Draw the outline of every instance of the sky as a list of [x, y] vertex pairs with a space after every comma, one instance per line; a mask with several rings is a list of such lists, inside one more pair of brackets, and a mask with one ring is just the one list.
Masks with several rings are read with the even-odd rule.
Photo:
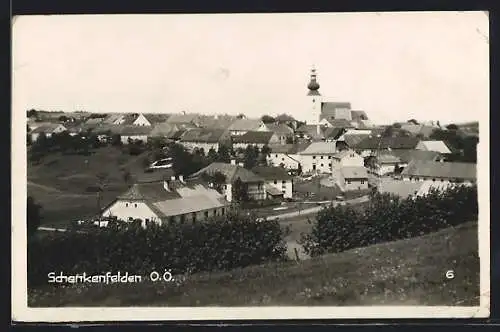
[[13, 21], [13, 112], [23, 112], [29, 109], [100, 112], [175, 113], [181, 112], [243, 114], [250, 117], [287, 113], [301, 120], [310, 117], [307, 89], [311, 67], [316, 67], [323, 101], [350, 102], [353, 109], [365, 111], [374, 123], [381, 124], [411, 119], [439, 121], [443, 123], [477, 121], [480, 113], [489, 112], [489, 68], [488, 15], [483, 12], [405, 12], [397, 13], [246, 14], [94, 15], [20, 16]]

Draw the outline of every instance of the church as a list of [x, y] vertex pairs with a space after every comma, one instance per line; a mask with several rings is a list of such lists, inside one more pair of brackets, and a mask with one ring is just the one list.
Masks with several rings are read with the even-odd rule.
[[307, 94], [309, 109], [308, 113], [310, 117], [307, 122], [308, 125], [315, 125], [317, 128], [317, 134], [320, 135], [321, 131], [321, 127], [329, 127], [349, 129], [367, 129], [371, 127], [371, 124], [365, 111], [357, 110], [351, 110], [351, 102], [339, 102], [325, 101], [319, 90], [321, 85], [318, 82], [316, 69], [312, 68], [310, 76], [310, 80], [307, 86], [308, 91]]

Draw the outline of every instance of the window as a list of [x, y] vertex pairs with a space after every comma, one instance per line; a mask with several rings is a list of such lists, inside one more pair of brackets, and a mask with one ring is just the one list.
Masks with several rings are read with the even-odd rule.
[[277, 180], [274, 180], [274, 184], [277, 184]]
[[278, 154], [276, 154], [275, 157], [278, 158]]
[[323, 165], [325, 164], [321, 164], [321, 167], [325, 166]]
[[364, 184], [366, 182], [363, 180], [361, 180], [361, 184]]
[[225, 208], [222, 208], [221, 210], [221, 214], [224, 215], [225, 213]]
[[195, 223], [196, 221], [196, 213], [192, 213], [192, 222]]
[[127, 203], [125, 203], [125, 205], [127, 208], [129, 204]]
[[137, 204], [134, 204], [134, 207], [137, 208]]
[[217, 210], [214, 210], [213, 213], [214, 216], [218, 215], [217, 214]]
[[351, 184], [351, 180], [347, 180], [347, 184]]
[[180, 222], [183, 223], [184, 223], [185, 219], [185, 215], [180, 215]]
[[172, 217], [169, 217], [169, 222], [170, 224], [174, 224], [175, 223], [175, 219], [174, 216], [170, 216]]
[[328, 155], [328, 159], [331, 159], [333, 157], [329, 156]]
[[280, 159], [283, 161], [284, 161], [284, 158]]
[[321, 156], [320, 159], [323, 159], [323, 156]]
[[312, 159], [316, 159], [316, 156], [312, 156]]
[[227, 189], [227, 185], [225, 185], [223, 187], [225, 191]]
[[434, 182], [437, 180], [434, 178], [431, 180]]
[[284, 186], [286, 184], [286, 180], [283, 180], [282, 183]]
[[[209, 214], [209, 212], [207, 211], [204, 212], [205, 218], [208, 218]], [[215, 212], [215, 211], [214, 210], [214, 212]]]
[[315, 163], [312, 167], [313, 170], [316, 170], [316, 166]]

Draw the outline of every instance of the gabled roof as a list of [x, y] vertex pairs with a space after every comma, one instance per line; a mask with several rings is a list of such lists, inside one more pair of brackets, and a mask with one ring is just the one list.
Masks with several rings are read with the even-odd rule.
[[445, 154], [447, 154], [451, 153], [451, 152], [447, 145], [442, 141], [432, 140], [434, 141], [420, 141], [419, 145], [418, 145], [420, 149], [427, 151], [433, 151]]
[[477, 177], [476, 164], [470, 163], [448, 162], [438, 162], [432, 161], [412, 160], [403, 171], [401, 175], [414, 176], [444, 178], [454, 179], [455, 178], [467, 180], [475, 180]]
[[252, 172], [239, 165], [233, 165], [219, 162], [215, 162], [193, 174], [191, 178], [200, 177], [203, 173], [212, 174], [219, 172], [225, 175], [226, 179], [226, 183], [232, 183], [238, 178], [240, 178], [242, 182], [261, 182], [264, 180]]
[[189, 129], [183, 134], [181, 138], [181, 142], [190, 142], [211, 143], [215, 143], [219, 142], [222, 138], [226, 131], [223, 129], [211, 129], [197, 128], [195, 129]]
[[229, 130], [234, 131], [256, 131], [260, 126], [262, 122], [260, 119], [254, 119], [244, 118], [242, 119], [238, 119], [232, 123], [229, 127]]
[[364, 179], [368, 178], [367, 168], [360, 166], [357, 167], [353, 166], [354, 167], [341, 167], [340, 171], [344, 179]]
[[169, 115], [167, 114], [143, 114], [144, 117], [153, 125], [165, 122], [168, 119]]
[[293, 135], [294, 131], [294, 130], [287, 125], [285, 124], [269, 123], [271, 124], [266, 124], [266, 128], [267, 127], [269, 131], [273, 132], [279, 135]]
[[287, 180], [293, 178], [289, 175], [287, 170], [281, 167], [263, 166], [259, 166], [252, 168], [252, 172], [266, 180]]
[[176, 139], [180, 139], [186, 131], [185, 129], [181, 129], [173, 132], [167, 136], [167, 138], [175, 140]]
[[344, 128], [338, 127], [330, 127], [324, 130], [324, 137], [328, 139], [337, 139], [341, 136], [344, 131]]
[[200, 116], [197, 122], [198, 125], [203, 128], [214, 129], [227, 129], [231, 124], [237, 120], [236, 116], [228, 115], [227, 115], [205, 116], [207, 115], [203, 116]]
[[170, 115], [166, 121], [166, 122], [171, 123], [192, 123], [196, 122], [199, 116], [198, 114], [188, 113], [184, 114], [174, 114]]
[[175, 124], [171, 124], [166, 122], [162, 122], [162, 123], [156, 123], [150, 133], [151, 136], [161, 136], [168, 137], [168, 136], [173, 134], [174, 133], [178, 130], [177, 126]]
[[325, 126], [320, 126], [320, 135], [317, 134], [317, 125], [307, 125], [307, 124], [299, 127], [296, 131], [296, 133], [302, 134], [306, 134], [314, 139], [318, 140], [324, 138], [324, 133], [327, 127]]
[[66, 129], [62, 124], [48, 123], [46, 123], [33, 129], [30, 133], [52, 133], [60, 126], [61, 126]]
[[332, 155], [336, 153], [336, 143], [334, 142], [313, 142], [304, 150], [298, 153], [298, 154], [303, 155], [316, 155], [327, 154]]
[[273, 132], [257, 131], [249, 131], [242, 135], [233, 137], [233, 143], [243, 143], [264, 144], [268, 144], [271, 138], [274, 134]]
[[305, 150], [311, 143], [305, 143], [301, 144], [275, 144], [269, 145], [270, 150], [271, 148], [271, 153], [280, 153], [293, 154], [297, 154], [297, 153]]
[[124, 136], [131, 135], [129, 136], [138, 135], [149, 135], [153, 129], [149, 126], [145, 126], [125, 125], [121, 125], [120, 135], [126, 135]]
[[173, 176], [175, 175], [173, 170], [171, 169], [158, 169], [151, 172], [147, 172], [136, 174], [134, 176], [136, 182], [139, 183], [145, 183], [164, 182], [162, 181], [168, 180]]
[[164, 188], [162, 183], [154, 182], [156, 183], [138, 183], [134, 184], [124, 193], [118, 196], [117, 199], [122, 200], [147, 200], [151, 202], [157, 202], [165, 200], [169, 200], [182, 197], [175, 191], [168, 191]]
[[119, 119], [125, 115], [123, 114], [109, 114], [105, 119], [104, 117], [103, 123], [110, 124], [112, 124]]
[[408, 163], [413, 160], [434, 161], [440, 156], [440, 153], [433, 151], [410, 150], [406, 150], [402, 149], [404, 150], [394, 150], [390, 153], [398, 157], [399, 157], [402, 162]]
[[124, 121], [119, 125], [125, 126], [132, 125], [139, 116], [139, 114], [125, 114], [123, 119]]
[[353, 147], [360, 143], [363, 140], [369, 137], [371, 135], [369, 134], [345, 134], [343, 137], [343, 138], [345, 142], [349, 147]]
[[409, 136], [410, 137], [373, 137], [373, 136], [364, 139], [355, 146], [356, 149], [366, 150], [387, 149], [415, 149], [420, 140], [418, 138]]

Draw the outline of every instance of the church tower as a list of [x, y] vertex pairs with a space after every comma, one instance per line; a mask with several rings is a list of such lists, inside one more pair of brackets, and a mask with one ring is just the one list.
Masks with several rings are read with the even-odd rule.
[[309, 124], [317, 126], [317, 134], [320, 135], [321, 131], [319, 122], [320, 121], [322, 98], [321, 94], [319, 92], [320, 85], [317, 81], [316, 69], [313, 67], [311, 71], [309, 84], [307, 85], [308, 91], [307, 96], [309, 100], [309, 118], [312, 120], [307, 123]]

